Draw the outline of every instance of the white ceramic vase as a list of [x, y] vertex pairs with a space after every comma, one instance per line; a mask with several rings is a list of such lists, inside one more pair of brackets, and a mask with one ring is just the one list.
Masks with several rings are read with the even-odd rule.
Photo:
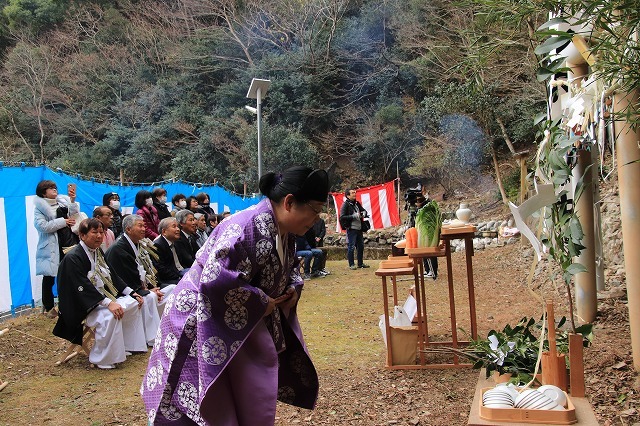
[[466, 224], [470, 222], [472, 211], [468, 208], [468, 204], [464, 203], [460, 203], [460, 208], [456, 211], [456, 215], [457, 219]]

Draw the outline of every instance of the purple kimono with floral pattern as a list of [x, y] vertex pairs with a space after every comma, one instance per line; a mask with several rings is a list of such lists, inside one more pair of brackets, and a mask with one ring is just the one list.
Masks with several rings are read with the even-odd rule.
[[[158, 425], [231, 424], [263, 426], [265, 419], [251, 418], [251, 413], [235, 421], [217, 420], [216, 412], [221, 411], [220, 419], [226, 419], [224, 406], [206, 403], [202, 408], [202, 413], [207, 412], [208, 424], [201, 415], [201, 404], [208, 392], [215, 388], [217, 395], [225, 395], [237, 407], [250, 406], [256, 409], [275, 413], [276, 400], [305, 408], [314, 408], [318, 390], [318, 380], [316, 372], [306, 350], [294, 307], [288, 313], [276, 308], [271, 315], [263, 318], [268, 302], [267, 295], [273, 298], [280, 297], [290, 285], [300, 294], [303, 284], [295, 252], [294, 235], [285, 236], [283, 260], [276, 249], [277, 226], [270, 201], [266, 199], [255, 206], [227, 218], [216, 227], [204, 246], [198, 251], [195, 263], [168, 298], [141, 390], [150, 424]], [[269, 357], [273, 353], [273, 367], [252, 366], [251, 348], [258, 333], [260, 352], [264, 349]], [[229, 376], [228, 371], [242, 371], [246, 369], [252, 372], [249, 380], [244, 379], [233, 392], [220, 383], [234, 383], [238, 376]], [[255, 389], [269, 390], [257, 396]]]

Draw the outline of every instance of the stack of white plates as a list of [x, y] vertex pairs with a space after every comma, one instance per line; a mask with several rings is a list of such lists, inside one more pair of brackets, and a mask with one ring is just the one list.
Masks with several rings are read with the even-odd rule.
[[516, 408], [531, 409], [550, 410], [555, 408], [559, 405], [555, 401], [545, 394], [537, 390], [531, 389], [527, 389], [522, 391], [515, 401], [514, 406]]
[[504, 386], [500, 386], [493, 389], [486, 391], [483, 396], [483, 405], [488, 408], [514, 408], [514, 398], [511, 392]]
[[564, 410], [567, 402], [566, 395], [560, 388], [552, 385], [546, 385], [536, 389], [526, 389], [519, 392], [512, 384], [499, 384], [494, 388], [484, 392], [482, 400], [484, 407], [491, 408], [511, 408], [528, 409], [551, 410]]
[[549, 397], [556, 402], [557, 406], [566, 407], [567, 403], [567, 399], [566, 395], [562, 390], [562, 389], [556, 386], [552, 385], [544, 385], [536, 389]]

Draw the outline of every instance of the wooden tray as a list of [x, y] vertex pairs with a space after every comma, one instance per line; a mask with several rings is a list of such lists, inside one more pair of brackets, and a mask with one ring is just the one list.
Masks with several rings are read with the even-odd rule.
[[388, 255], [387, 261], [388, 260], [410, 260], [409, 256], [408, 255], [404, 255], [398, 256]]
[[444, 255], [445, 252], [443, 247], [420, 247], [416, 248], [406, 248], [405, 253], [411, 257], [424, 255], [428, 255], [437, 256]]
[[488, 408], [483, 406], [482, 401], [485, 392], [495, 388], [487, 387], [482, 389], [481, 397], [479, 399], [479, 414], [482, 419], [494, 421], [513, 423], [523, 423], [544, 424], [565, 425], [577, 423], [576, 413], [576, 409], [569, 396], [565, 394], [567, 397], [567, 410], [543, 410], [529, 409], [507, 408]]
[[406, 259], [392, 260], [382, 260], [380, 263], [379, 268], [385, 269], [392, 268], [400, 268], [413, 267], [413, 260], [407, 257]]
[[441, 235], [448, 235], [463, 234], [472, 232], [475, 233], [476, 231], [476, 227], [472, 225], [459, 226], [453, 227], [443, 224], [441, 228]]

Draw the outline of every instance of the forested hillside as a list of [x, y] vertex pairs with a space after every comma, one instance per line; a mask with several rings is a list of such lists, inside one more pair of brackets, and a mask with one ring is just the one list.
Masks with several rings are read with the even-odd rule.
[[364, 185], [394, 178], [398, 168], [403, 179], [429, 179], [447, 191], [492, 166], [491, 150], [506, 151], [505, 139], [520, 149], [534, 145], [533, 115], [545, 110], [545, 86], [535, 79], [536, 60], [531, 42], [533, 30], [548, 18], [546, 10], [513, 10], [506, 1], [392, 0], [272, 0], [256, 1], [210, 0], [140, 1], [0, 0], [0, 159], [43, 163], [72, 172], [115, 180], [122, 169], [126, 180], [147, 182], [175, 177], [193, 182], [218, 182], [239, 192], [246, 181], [250, 190], [257, 189], [256, 116], [243, 107], [256, 102], [245, 97], [252, 77], [273, 81], [263, 104], [264, 170], [275, 170], [299, 163], [330, 170], [336, 190], [349, 183]]

